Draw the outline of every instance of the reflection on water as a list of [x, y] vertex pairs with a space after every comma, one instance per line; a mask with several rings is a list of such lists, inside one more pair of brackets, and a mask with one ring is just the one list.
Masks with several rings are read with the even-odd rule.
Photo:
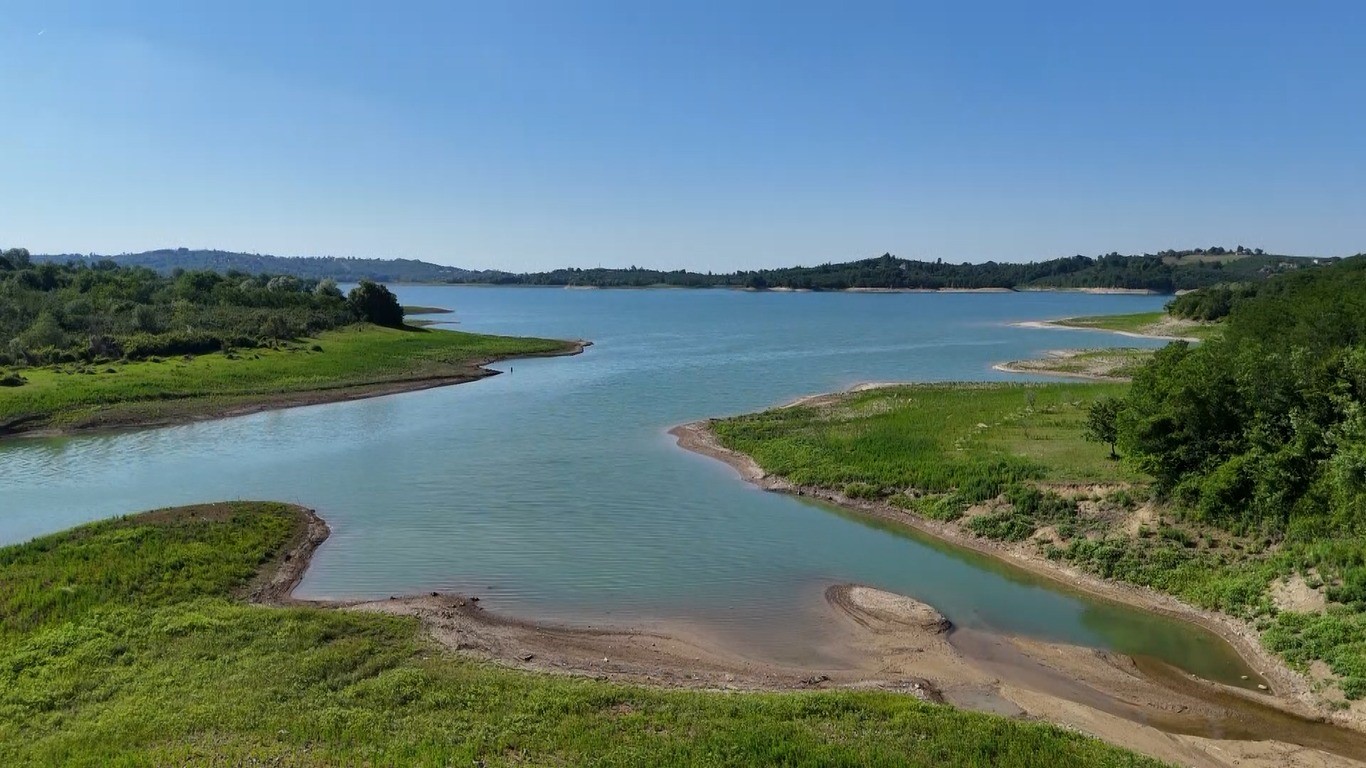
[[880, 525], [749, 487], [722, 464], [679, 450], [664, 432], [672, 425], [707, 416], [737, 413], [867, 380], [1019, 379], [991, 370], [991, 364], [1056, 348], [1114, 344], [1109, 334], [1011, 328], [1012, 320], [1157, 309], [1162, 297], [1067, 294], [754, 294], [726, 291], [570, 291], [551, 289], [402, 286], [397, 290], [404, 303], [453, 308], [462, 330], [591, 339], [596, 345], [580, 357], [526, 360], [494, 367], [511, 373], [455, 387], [115, 435], [17, 441], [0, 444], [0, 541], [16, 541], [100, 517], [175, 504], [222, 499], [263, 498], [303, 503], [319, 510], [334, 529], [299, 588], [304, 597], [377, 597], [435, 589], [475, 591], [495, 610], [562, 620], [637, 622], [685, 618], [715, 630], [758, 637], [784, 626], [774, 652], [802, 655], [819, 643], [819, 627], [803, 632], [814, 596], [830, 582], [859, 582], [916, 596], [960, 624], [1151, 655], [1221, 680], [1238, 667], [1230, 650], [1197, 629], [1073, 594], [1004, 566]]

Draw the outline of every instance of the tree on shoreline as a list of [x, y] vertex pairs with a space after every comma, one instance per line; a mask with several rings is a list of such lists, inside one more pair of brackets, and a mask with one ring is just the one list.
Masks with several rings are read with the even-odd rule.
[[397, 298], [387, 287], [368, 280], [363, 280], [350, 293], [347, 300], [352, 309], [361, 319], [381, 326], [397, 328], [403, 327], [403, 310]]

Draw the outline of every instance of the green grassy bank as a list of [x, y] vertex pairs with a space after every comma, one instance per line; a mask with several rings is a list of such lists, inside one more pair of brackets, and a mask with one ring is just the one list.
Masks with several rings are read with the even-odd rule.
[[[1335, 603], [1333, 584], [1353, 583], [1366, 558], [1366, 543], [1351, 536], [1278, 537], [1257, 531], [1236, 532], [1197, 520], [1176, 505], [1155, 498], [1153, 481], [1125, 462], [1108, 459], [1109, 446], [1085, 441], [1083, 427], [1092, 401], [1125, 392], [1128, 384], [940, 384], [897, 387], [847, 394], [810, 407], [783, 408], [713, 422], [712, 428], [726, 447], [750, 455], [767, 471], [801, 485], [823, 487], [854, 498], [879, 500], [922, 517], [958, 523], [973, 534], [1026, 547], [1045, 557], [1084, 568], [1102, 577], [1163, 590], [1198, 606], [1249, 619], [1262, 631], [1262, 643], [1302, 670], [1318, 670], [1313, 677], [1329, 703], [1366, 696], [1366, 614], [1358, 603]], [[1297, 607], [1278, 604], [1276, 591], [1291, 579], [1302, 579], [1307, 600]]]
[[349, 395], [345, 390], [444, 379], [476, 378], [479, 364], [502, 358], [568, 352], [575, 346], [563, 341], [483, 335], [443, 330], [385, 328], [360, 324], [320, 333], [316, 337], [277, 343], [267, 347], [189, 356], [95, 364], [81, 363], [21, 369], [22, 386], [0, 387], [0, 434], [38, 428], [80, 428], [145, 424], [216, 415], [239, 409], [338, 399]]
[[276, 566], [305, 522], [300, 509], [278, 503], [240, 502], [163, 511], [98, 523], [0, 550], [0, 764], [8, 766], [270, 765], [289, 766], [412, 765], [704, 765], [1145, 766], [1157, 763], [1061, 729], [933, 705], [889, 692], [735, 694], [659, 690], [508, 670], [459, 658], [432, 644], [416, 620], [322, 608], [275, 608], [245, 604], [240, 597], [260, 571]]

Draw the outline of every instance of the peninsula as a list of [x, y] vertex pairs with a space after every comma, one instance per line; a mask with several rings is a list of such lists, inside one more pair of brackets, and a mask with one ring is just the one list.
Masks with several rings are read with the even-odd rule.
[[403, 308], [384, 286], [364, 281], [346, 295], [330, 280], [301, 280], [294, 277], [193, 271], [164, 276], [147, 269], [112, 265], [32, 263], [21, 248], [0, 253], [0, 298], [10, 310], [0, 314], [0, 336], [9, 340], [0, 351], [0, 436], [158, 425], [249, 413], [262, 410], [375, 396], [465, 382], [494, 374], [484, 365], [507, 358], [577, 354], [588, 342], [494, 336], [406, 325]]

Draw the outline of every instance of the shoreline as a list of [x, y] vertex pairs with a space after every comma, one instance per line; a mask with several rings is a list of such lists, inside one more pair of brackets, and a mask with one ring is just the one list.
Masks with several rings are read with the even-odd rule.
[[317, 549], [329, 536], [327, 523], [311, 509], [292, 504], [303, 518], [288, 548], [263, 568], [246, 599], [261, 606], [330, 608], [413, 617], [446, 651], [530, 674], [570, 675], [633, 685], [744, 695], [752, 692], [883, 691], [968, 710], [1053, 723], [1170, 762], [1199, 766], [1310, 767], [1363, 765], [1366, 745], [1355, 732], [1308, 718], [1265, 697], [1200, 680], [1166, 667], [1088, 648], [955, 628], [934, 609], [909, 597], [857, 584], [831, 584], [814, 610], [834, 623], [840, 658], [804, 664], [774, 662], [746, 655], [745, 648], [713, 637], [684, 621], [641, 630], [627, 626], [580, 626], [534, 621], [484, 610], [477, 596], [437, 592], [385, 600], [315, 601], [291, 597]]
[[[1131, 377], [1121, 372], [1152, 354], [1153, 352], [1134, 348], [1098, 348], [1094, 349], [1061, 349], [1047, 350], [1039, 357], [1015, 360], [993, 364], [992, 370], [1009, 373], [1048, 376], [1102, 382], [1126, 383], [1131, 381]], [[1088, 363], [1081, 368], [1075, 367], [1074, 362]]]
[[1236, 618], [1190, 605], [1172, 596], [1147, 588], [1108, 581], [1082, 570], [1060, 565], [1038, 555], [972, 535], [954, 524], [924, 519], [887, 504], [848, 498], [842, 493], [815, 487], [796, 486], [779, 477], [768, 474], [749, 456], [724, 447], [709, 429], [710, 419], [673, 427], [669, 433], [677, 439], [679, 447], [723, 462], [735, 469], [742, 479], [766, 491], [816, 498], [855, 512], [903, 525], [946, 542], [1016, 566], [1072, 590], [1191, 623], [1213, 633], [1231, 646], [1248, 667], [1267, 680], [1274, 696], [1312, 716], [1332, 720], [1331, 714], [1314, 702], [1309, 681], [1263, 647], [1254, 628]]
[[1038, 287], [926, 288], [860, 287], [836, 288], [798, 288], [783, 286], [758, 288], [742, 285], [683, 285], [661, 284], [639, 285], [587, 285], [554, 283], [536, 284], [526, 283], [448, 282], [407, 282], [389, 281], [387, 285], [433, 287], [506, 288], [592, 290], [717, 290], [753, 293], [1008, 293], [1078, 293], [1096, 295], [1176, 296], [1196, 289], [1182, 289], [1172, 292], [1164, 292], [1147, 289], [1088, 287]]
[[1201, 343], [1201, 339], [1192, 337], [1158, 334], [1148, 334], [1128, 331], [1070, 325], [1064, 324], [1069, 317], [1055, 320], [1037, 321], [1024, 321], [1009, 323], [1011, 327], [1035, 329], [1085, 331], [1110, 333], [1132, 338], [1175, 341], [1184, 341], [1190, 343]]
[[998, 363], [991, 366], [992, 370], [1009, 373], [1061, 377], [1083, 380], [1121, 383], [1128, 382], [1132, 379], [1127, 377], [1102, 375], [1071, 371], [1065, 371], [1053, 369], [1034, 369], [1021, 367], [1020, 363], [1026, 361], [1011, 361], [1003, 363]]
[[[108, 421], [96, 421], [56, 427], [38, 421], [39, 417], [18, 417], [0, 425], [0, 441], [18, 439], [103, 434], [180, 425], [313, 405], [353, 401], [461, 384], [492, 377], [501, 373], [485, 366], [509, 360], [580, 355], [592, 344], [591, 340], [564, 341], [565, 347], [557, 351], [475, 359], [468, 362], [465, 370], [447, 375], [388, 380], [271, 394], [226, 396], [239, 402], [214, 402], [219, 396], [210, 394], [164, 400], [124, 401], [107, 407], [157, 402], [176, 410], [183, 407], [184, 411], [150, 417], [116, 416]], [[29, 422], [38, 422], [38, 426], [28, 427]]]

